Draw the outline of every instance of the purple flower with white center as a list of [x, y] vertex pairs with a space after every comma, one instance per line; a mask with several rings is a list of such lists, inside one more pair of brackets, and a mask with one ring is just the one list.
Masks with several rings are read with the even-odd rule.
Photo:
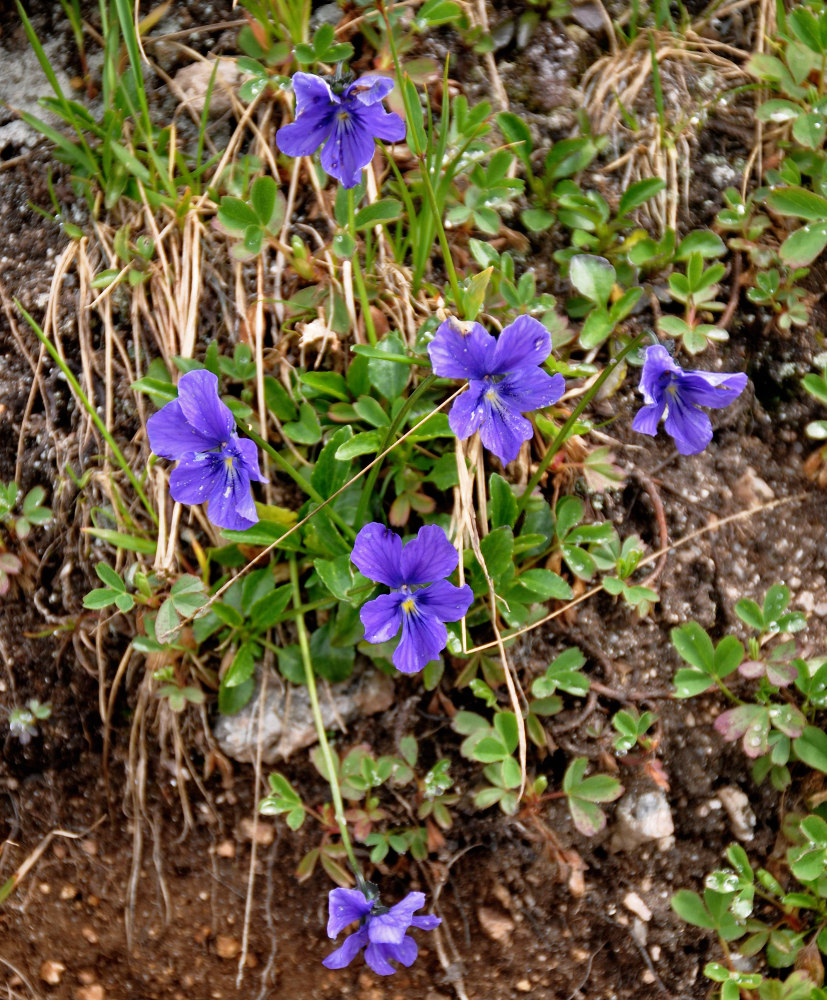
[[276, 134], [276, 143], [281, 152], [292, 157], [312, 155], [322, 144], [321, 165], [326, 172], [341, 182], [345, 188], [353, 188], [360, 182], [362, 170], [372, 161], [376, 138], [389, 142], [400, 142], [406, 135], [405, 122], [398, 114], [386, 111], [380, 103], [394, 87], [393, 80], [380, 75], [366, 75], [348, 85], [339, 93], [320, 77], [298, 71], [292, 79], [296, 100], [294, 122], [279, 129]]
[[449, 416], [450, 427], [458, 438], [465, 439], [478, 430], [484, 446], [500, 458], [504, 466], [516, 458], [522, 444], [533, 436], [533, 427], [523, 414], [555, 403], [565, 390], [565, 381], [559, 373], [551, 376], [540, 368], [551, 352], [551, 335], [540, 322], [528, 316], [522, 316], [506, 327], [496, 339], [477, 322], [462, 326], [454, 320], [445, 321], [440, 326], [428, 349], [434, 373], [443, 377], [468, 379], [468, 390], [453, 403]]
[[218, 527], [242, 531], [258, 522], [258, 517], [251, 492], [251, 480], [266, 482], [259, 470], [257, 448], [251, 440], [239, 438], [232, 412], [219, 398], [217, 376], [208, 370], [194, 370], [183, 375], [178, 382], [178, 398], [168, 403], [146, 422], [151, 450], [161, 457], [180, 462], [170, 475], [170, 495], [178, 502], [189, 504], [208, 503], [207, 516]]
[[416, 538], [403, 545], [399, 535], [377, 522], [372, 522], [361, 529], [356, 538], [351, 556], [352, 561], [364, 576], [391, 588], [391, 593], [371, 600], [361, 608], [360, 615], [367, 642], [380, 643], [389, 640], [402, 630], [402, 636], [392, 658], [395, 667], [404, 674], [417, 672], [436, 659], [447, 644], [446, 621], [454, 622], [464, 617], [474, 598], [469, 585], [457, 587], [445, 580], [458, 566], [458, 554], [441, 527], [434, 525], [421, 527]]
[[358, 920], [360, 927], [347, 937], [341, 947], [326, 957], [322, 962], [328, 969], [339, 969], [348, 966], [355, 956], [365, 947], [365, 962], [377, 975], [389, 975], [397, 971], [389, 962], [396, 961], [407, 967], [411, 966], [417, 957], [418, 948], [414, 939], [406, 933], [412, 927], [430, 931], [441, 923], [441, 919], [432, 915], [414, 916], [414, 912], [425, 905], [425, 893], [412, 891], [401, 901], [389, 909], [366, 897], [361, 890], [337, 888], [329, 892], [329, 919], [327, 929], [328, 936], [334, 940], [347, 925]]
[[724, 408], [734, 401], [746, 387], [748, 380], [745, 373], [715, 373], [699, 370], [684, 371], [674, 361], [664, 346], [654, 345], [647, 348], [639, 387], [646, 403], [637, 413], [633, 422], [633, 430], [652, 436], [656, 435], [659, 422], [666, 409], [665, 430], [674, 440], [679, 453], [685, 455], [702, 452], [712, 439], [713, 432], [710, 420], [701, 407]]

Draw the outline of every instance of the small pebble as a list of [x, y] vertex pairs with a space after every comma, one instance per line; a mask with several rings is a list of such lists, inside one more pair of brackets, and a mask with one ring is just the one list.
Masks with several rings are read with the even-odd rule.
[[239, 827], [242, 834], [247, 840], [254, 840], [260, 846], [269, 846], [273, 843], [274, 837], [274, 827], [271, 823], [266, 823], [257, 819], [253, 820], [248, 817], [244, 817], [240, 822]]
[[515, 922], [507, 915], [499, 910], [484, 906], [477, 909], [477, 917], [484, 932], [490, 939], [500, 942], [507, 940], [515, 928]]
[[636, 892], [628, 892], [623, 900], [624, 906], [640, 918], [644, 922], [650, 921], [652, 917], [652, 912], [646, 904]]
[[238, 956], [241, 950], [241, 945], [239, 941], [233, 937], [226, 935], [219, 934], [216, 938], [216, 952], [221, 959], [233, 959]]
[[97, 982], [90, 985], [80, 987], [75, 990], [75, 996], [76, 1000], [105, 1000], [105, 992], [103, 986]]
[[46, 960], [40, 965], [39, 976], [44, 982], [50, 985], [56, 985], [60, 983], [62, 975], [66, 968], [64, 964], [58, 961], [52, 960]]

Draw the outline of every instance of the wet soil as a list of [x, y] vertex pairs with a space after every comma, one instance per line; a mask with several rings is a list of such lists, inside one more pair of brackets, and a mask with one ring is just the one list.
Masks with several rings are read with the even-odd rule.
[[[24, 881], [0, 908], [0, 983], [6, 996], [68, 1000], [273, 997], [496, 1000], [526, 996], [547, 1000], [637, 1000], [706, 997], [705, 962], [718, 957], [709, 935], [678, 920], [669, 907], [677, 887], [698, 888], [734, 835], [715, 792], [728, 784], [743, 789], [757, 818], [749, 850], [763, 862], [772, 850], [785, 804], [767, 786], [754, 786], [739, 748], [724, 745], [711, 726], [721, 706], [712, 698], [681, 704], [663, 698], [679, 660], [669, 642], [669, 628], [693, 618], [717, 637], [742, 630], [731, 609], [740, 596], [760, 599], [770, 584], [784, 581], [811, 623], [802, 640], [804, 652], [822, 651], [827, 633], [827, 554], [823, 542], [826, 498], [802, 473], [808, 450], [802, 429], [816, 414], [797, 387], [818, 348], [813, 328], [761, 340], [749, 315], [737, 316], [723, 367], [750, 373], [752, 386], [735, 407], [715, 413], [716, 444], [699, 457], [680, 458], [664, 435], [652, 441], [629, 434], [635, 392], [627, 387], [606, 406], [619, 462], [631, 473], [624, 489], [605, 495], [599, 512], [657, 549], [659, 538], [653, 494], [660, 500], [671, 542], [706, 529], [671, 554], [657, 583], [662, 602], [642, 621], [604, 595], [580, 607], [569, 619], [528, 635], [516, 658], [524, 684], [564, 647], [577, 643], [588, 654], [587, 672], [608, 689], [637, 692], [636, 702], [660, 715], [657, 753], [675, 828], [674, 841], [618, 850], [612, 806], [607, 830], [589, 841], [577, 833], [560, 802], [545, 802], [512, 818], [472, 811], [466, 795], [442, 846], [422, 865], [401, 859], [376, 871], [390, 899], [421, 887], [437, 900], [444, 933], [421, 937], [418, 963], [383, 981], [360, 965], [330, 973], [319, 962], [331, 947], [324, 933], [328, 880], [319, 872], [300, 884], [295, 867], [315, 842], [312, 828], [291, 834], [280, 820], [260, 823], [254, 853], [250, 826], [259, 795], [252, 767], [230, 763], [216, 769], [204, 716], [186, 716], [181, 732], [188, 773], [176, 761], [170, 735], [148, 726], [144, 774], [129, 769], [140, 676], [127, 676], [108, 735], [100, 724], [98, 663], [102, 660], [109, 688], [127, 639], [115, 618], [97, 651], [82, 603], [95, 557], [74, 514], [75, 489], [65, 470], [94, 463], [95, 443], [78, 439], [79, 416], [61, 377], [45, 362], [40, 369], [41, 388], [28, 403], [39, 346], [12, 304], [15, 297], [37, 316], [46, 304], [56, 258], [66, 244], [58, 229], [28, 206], [49, 204], [47, 177], [60, 186], [66, 177], [44, 146], [12, 150], [0, 175], [0, 480], [46, 487], [56, 522], [15, 547], [25, 572], [0, 605], [0, 702], [5, 712], [33, 697], [52, 703], [52, 716], [24, 747], [0, 718], [0, 883], [42, 847]], [[614, 758], [607, 735], [593, 735], [622, 704], [603, 694], [593, 705], [572, 698], [550, 726], [556, 749], [540, 763], [554, 788], [575, 753], [616, 772], [630, 795], [656, 788], [644, 761]], [[413, 680], [399, 677], [397, 704], [338, 738], [340, 752], [362, 741], [387, 752], [404, 716], [428, 753], [453, 757], [459, 791], [472, 791], [479, 777], [461, 761], [444, 709]], [[702, 157], [720, 142], [702, 134], [696, 150], [692, 225], [709, 223], [716, 185]], [[325, 801], [324, 786], [302, 753], [281, 768], [313, 805]], [[549, 52], [529, 55], [528, 66], [565, 86], [558, 30], [547, 28]], [[786, 502], [720, 526], [722, 519], [773, 499]], [[39, 13], [38, 31], [56, 30], [58, 5]], [[623, 901], [634, 892], [652, 913], [644, 922]], [[2, 4], [4, 46], [17, 35]], [[179, 5], [184, 24], [198, 5]], [[147, 790], [136, 812], [136, 781]], [[231, 15], [214, 3], [210, 18]], [[581, 49], [593, 58], [595, 41]]]

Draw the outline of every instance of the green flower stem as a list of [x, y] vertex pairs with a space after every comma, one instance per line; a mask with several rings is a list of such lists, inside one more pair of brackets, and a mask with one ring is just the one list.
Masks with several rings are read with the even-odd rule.
[[[386, 432], [384, 439], [379, 450], [380, 455], [391, 446], [402, 423], [416, 401], [433, 386], [438, 377], [432, 374], [425, 377], [405, 401]], [[373, 494], [382, 462], [377, 460], [371, 469], [361, 494], [354, 523], [361, 526], [365, 523], [368, 505]]]
[[338, 763], [334, 758], [326, 734], [312, 664], [309, 641], [303, 614], [301, 612], [301, 598], [296, 557], [291, 555], [289, 561], [294, 607], [297, 611], [295, 618], [301, 655], [304, 667], [306, 683], [315, 726], [331, 792], [336, 820], [350, 866], [360, 888], [364, 887], [365, 881], [350, 840], [341, 792], [338, 781]]
[[592, 385], [583, 395], [580, 401], [554, 439], [518, 501], [518, 514], [523, 511], [532, 493], [537, 486], [558, 452], [568, 438], [575, 423], [605, 382], [616, 370], [619, 364], [649, 336], [648, 332], [644, 332], [633, 339], [612, 358]]
[[375, 326], [373, 322], [369, 301], [359, 258], [358, 243], [359, 239], [355, 223], [355, 206], [353, 189], [349, 187], [346, 191], [347, 199], [348, 223], [350, 234], [356, 246], [352, 259], [354, 279], [359, 297], [368, 338], [371, 345], [375, 347], [377, 340]]
[[34, 319], [22, 306], [16, 298], [15, 302], [25, 319], [65, 376], [71, 387], [84, 406], [93, 422], [111, 449], [116, 460], [126, 475], [156, 527], [158, 524], [158, 517], [146, 495], [141, 484], [105, 424], [97, 413], [93, 403], [84, 392], [77, 379], [55, 347]]
[[420, 163], [421, 173], [426, 192], [436, 226], [444, 263], [460, 318], [464, 318], [466, 313], [464, 296], [460, 288], [457, 274], [454, 266], [450, 248], [428, 168], [426, 164], [424, 154], [419, 154], [418, 158]]
[[[301, 473], [292, 467], [286, 459], [247, 424], [237, 419], [237, 423], [240, 430], [266, 452], [279, 469], [291, 477], [307, 496], [316, 503], [321, 505], [325, 503], [325, 499]], [[335, 509], [328, 505], [327, 510], [331, 520], [335, 522], [351, 542], [356, 538], [356, 531], [347, 523]]]
[[[457, 310], [461, 318], [465, 317], [465, 304], [449, 245], [426, 157], [426, 150], [420, 149], [418, 139], [411, 148], [420, 163], [421, 177], [437, 231], [445, 269], [448, 276]], [[407, 77], [402, 67], [387, 9], [384, 0], [378, 0], [377, 5], [386, 26], [387, 37], [395, 69], [396, 81], [401, 93], [409, 130], [409, 137], [416, 132], [411, 125], [415, 121], [414, 115], [422, 116], [422, 111], [418, 104], [415, 108], [410, 105], [408, 89], [405, 84]]]

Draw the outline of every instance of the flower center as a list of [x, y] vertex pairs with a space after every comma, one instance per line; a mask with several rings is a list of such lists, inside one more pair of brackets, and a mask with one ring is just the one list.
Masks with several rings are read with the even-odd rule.
[[415, 610], [416, 605], [414, 599], [411, 597], [404, 601], [401, 606], [404, 611], [409, 614]]
[[340, 121], [344, 121], [349, 120], [351, 116], [349, 111], [343, 110], [337, 113], [337, 117]]

